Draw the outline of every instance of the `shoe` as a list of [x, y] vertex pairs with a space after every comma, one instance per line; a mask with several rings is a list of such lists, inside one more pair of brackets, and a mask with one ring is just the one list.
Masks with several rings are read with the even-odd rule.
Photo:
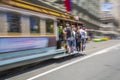
[[72, 52], [75, 53], [79, 53], [76, 51]]
[[84, 53], [85, 53], [85, 51], [81, 51]]
[[72, 54], [74, 54], [74, 52], [69, 53]]
[[80, 55], [82, 52], [83, 51], [79, 51]]
[[85, 51], [82, 51], [82, 55], [85, 55]]
[[83, 52], [79, 51], [77, 52], [80, 54]]

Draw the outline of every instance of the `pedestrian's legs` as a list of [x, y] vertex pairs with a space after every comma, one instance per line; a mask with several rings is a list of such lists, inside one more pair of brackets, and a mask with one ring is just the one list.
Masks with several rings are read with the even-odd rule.
[[72, 39], [71, 44], [71, 53], [73, 53], [74, 49], [74, 41]]
[[70, 40], [66, 40], [67, 50], [67, 51], [70, 55], [71, 51], [71, 41]]
[[86, 46], [86, 39], [84, 39], [83, 49], [85, 50]]
[[73, 53], [76, 49], [76, 40], [73, 40], [72, 43], [72, 51]]
[[79, 53], [81, 50], [81, 42], [78, 43]]
[[76, 40], [73, 40], [73, 44], [75, 44], [73, 46], [75, 52], [76, 49]]
[[82, 39], [81, 42], [81, 51], [85, 50], [84, 49], [84, 39]]
[[76, 50], [79, 51], [79, 42], [76, 42]]

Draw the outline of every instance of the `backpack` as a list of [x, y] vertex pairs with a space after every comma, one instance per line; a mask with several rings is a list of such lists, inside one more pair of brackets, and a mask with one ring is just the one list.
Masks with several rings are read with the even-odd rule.
[[75, 36], [75, 38], [77, 42], [81, 42], [81, 35], [78, 31]]
[[67, 38], [70, 38], [71, 36], [71, 29], [67, 27], [66, 30], [67, 34]]

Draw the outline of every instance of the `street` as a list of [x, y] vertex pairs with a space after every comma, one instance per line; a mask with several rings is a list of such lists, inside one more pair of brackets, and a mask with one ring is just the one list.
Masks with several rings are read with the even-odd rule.
[[54, 59], [45, 61], [30, 69], [6, 76], [5, 78], [1, 78], [1, 80], [5, 79], [6, 80], [120, 80], [120, 57], [119, 59], [120, 53], [120, 41], [118, 40], [109, 40], [111, 41], [101, 42], [97, 43], [93, 42], [88, 43], [86, 51], [86, 55], [84, 56], [79, 55], [71, 56], [59, 59]]

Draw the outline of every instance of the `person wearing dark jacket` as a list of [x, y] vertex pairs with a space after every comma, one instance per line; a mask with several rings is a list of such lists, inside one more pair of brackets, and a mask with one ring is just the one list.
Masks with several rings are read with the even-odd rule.
[[72, 44], [71, 39], [71, 28], [69, 24], [66, 24], [66, 26], [63, 31], [63, 32], [65, 36], [66, 41], [67, 51], [70, 55], [71, 51]]
[[77, 31], [75, 36], [76, 40], [76, 48], [79, 53], [81, 50], [81, 36], [79, 30], [80, 28], [78, 26], [78, 31]]

